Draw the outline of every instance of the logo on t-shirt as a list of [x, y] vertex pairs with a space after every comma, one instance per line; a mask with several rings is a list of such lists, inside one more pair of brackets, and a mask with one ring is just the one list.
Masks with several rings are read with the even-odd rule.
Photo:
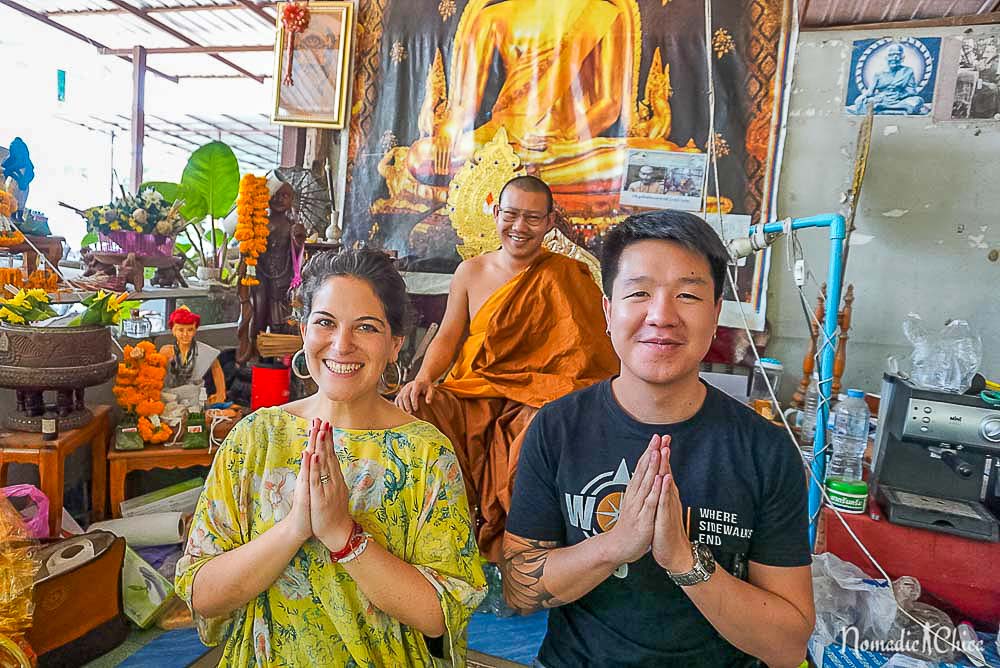
[[[579, 494], [564, 493], [568, 521], [570, 525], [578, 529], [587, 537], [609, 531], [618, 521], [622, 497], [631, 477], [626, 461], [622, 459], [618, 467], [614, 470], [598, 474], [583, 486]], [[626, 578], [628, 573], [628, 564], [622, 564], [613, 574], [619, 578]]]
[[578, 528], [588, 538], [596, 534], [609, 531], [618, 520], [622, 496], [631, 478], [626, 461], [622, 459], [617, 469], [599, 474], [584, 485], [579, 494], [564, 493], [568, 520], [571, 526]]

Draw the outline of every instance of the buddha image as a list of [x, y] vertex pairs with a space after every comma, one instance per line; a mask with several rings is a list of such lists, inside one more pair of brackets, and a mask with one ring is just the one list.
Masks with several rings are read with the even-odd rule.
[[[414, 0], [386, 3], [380, 14], [360, 15], [348, 158], [344, 236], [346, 243], [377, 244], [414, 258], [457, 262], [455, 234], [462, 244], [490, 232], [485, 217], [475, 230], [451, 219], [453, 184], [469, 183], [462, 170], [481, 161], [480, 154], [498, 138], [513, 151], [490, 150], [488, 176], [495, 189], [475, 182], [476, 206], [462, 205], [460, 210], [478, 212], [506, 181], [521, 172], [539, 177], [550, 186], [568, 238], [594, 252], [604, 231], [633, 211], [621, 205], [620, 194], [641, 177], [625, 162], [630, 150], [705, 153], [709, 139], [708, 103], [705, 88], [707, 56], [724, 64], [715, 130], [728, 144], [720, 168], [720, 197], [708, 197], [708, 210], [740, 211], [764, 181], [772, 109], [774, 54], [747, 55], [741, 35], [762, 34], [760, 20], [780, 21], [779, 0], [740, 0], [720, 6], [713, 20], [736, 37], [727, 48], [704, 43], [704, 5], [674, 0]], [[639, 187], [669, 191], [662, 170], [659, 178]], [[755, 73], [762, 85], [747, 88], [747, 73]]]

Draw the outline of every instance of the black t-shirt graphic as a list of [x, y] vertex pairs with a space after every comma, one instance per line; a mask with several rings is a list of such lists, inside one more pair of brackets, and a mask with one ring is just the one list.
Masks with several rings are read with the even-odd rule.
[[[671, 434], [671, 460], [691, 540], [700, 540], [711, 548], [720, 568], [746, 580], [748, 560], [777, 567], [809, 565], [807, 491], [801, 458], [786, 433], [710, 385], [702, 408], [687, 421], [668, 425], [648, 425], [632, 419], [615, 401], [609, 380], [554, 401], [539, 410], [528, 431], [521, 451], [507, 530], [521, 537], [572, 545], [610, 529], [616, 520], [620, 499], [639, 458], [654, 434]], [[549, 611], [548, 630], [538, 657], [548, 668], [575, 668], [583, 666], [674, 666], [716, 668], [746, 665], [751, 659], [724, 640], [649, 554], [623, 567], [581, 599]]]

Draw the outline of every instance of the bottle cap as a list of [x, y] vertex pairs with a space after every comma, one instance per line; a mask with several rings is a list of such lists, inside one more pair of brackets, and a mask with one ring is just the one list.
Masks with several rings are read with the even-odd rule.
[[863, 398], [865, 394], [864, 391], [857, 389], [848, 389], [848, 397], [857, 398]]

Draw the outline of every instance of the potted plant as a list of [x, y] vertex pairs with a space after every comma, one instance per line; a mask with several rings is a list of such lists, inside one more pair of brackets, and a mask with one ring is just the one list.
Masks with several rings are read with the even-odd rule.
[[215, 141], [201, 146], [192, 153], [178, 183], [164, 182], [150, 182], [143, 184], [142, 188], [152, 188], [166, 200], [176, 204], [180, 202], [179, 211], [189, 224], [184, 230], [188, 244], [179, 245], [179, 249], [188, 258], [200, 261], [197, 271], [198, 278], [205, 280], [219, 280], [223, 278], [223, 270], [226, 266], [230, 239], [220, 223], [233, 209], [239, 192], [240, 176], [238, 161], [231, 148], [223, 142]]

